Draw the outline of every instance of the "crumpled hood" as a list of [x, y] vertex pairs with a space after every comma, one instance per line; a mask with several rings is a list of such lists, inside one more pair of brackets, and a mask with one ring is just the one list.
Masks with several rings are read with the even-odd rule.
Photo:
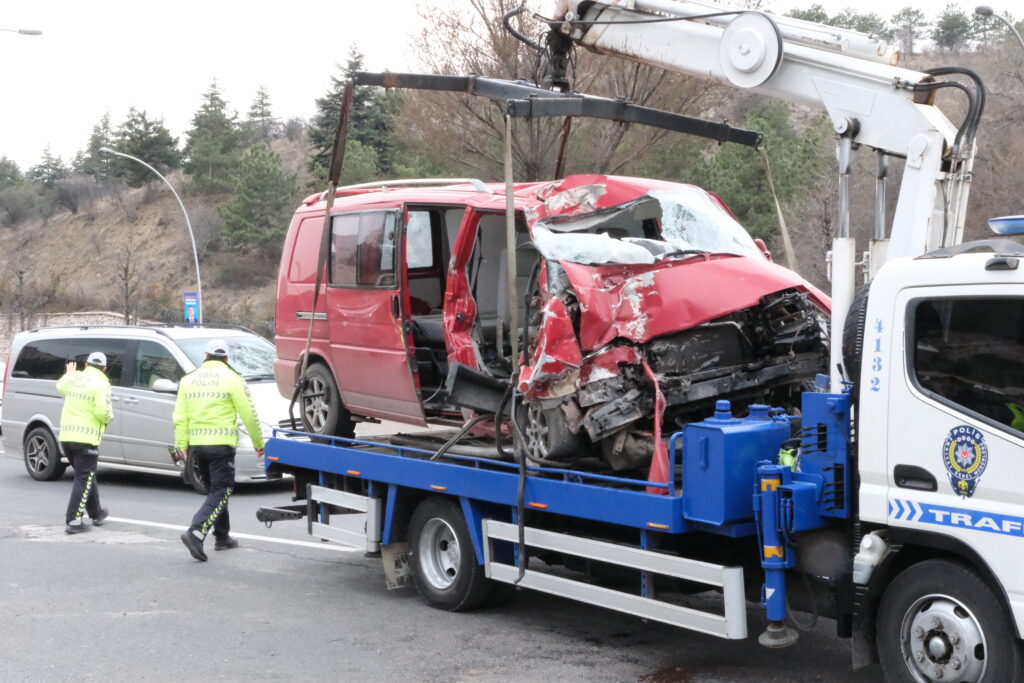
[[639, 344], [660, 336], [688, 329], [731, 313], [757, 305], [763, 296], [791, 288], [808, 292], [812, 301], [828, 313], [831, 309], [830, 298], [790, 270], [764, 260], [742, 256], [712, 256], [714, 257], [664, 261], [650, 265], [585, 265], [559, 261], [575, 291], [581, 307], [580, 344], [584, 351], [590, 351], [621, 337]]

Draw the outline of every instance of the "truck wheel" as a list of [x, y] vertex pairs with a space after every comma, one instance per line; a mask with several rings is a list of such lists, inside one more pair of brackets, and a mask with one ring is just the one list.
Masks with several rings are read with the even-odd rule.
[[50, 481], [60, 478], [65, 471], [67, 466], [61, 459], [61, 452], [50, 430], [44, 427], [36, 427], [26, 435], [23, 449], [25, 466], [30, 476], [37, 481]]
[[305, 430], [313, 434], [354, 438], [354, 424], [349, 413], [342, 404], [337, 385], [329, 369], [320, 362], [310, 366], [307, 373], [308, 385], [301, 398], [302, 414], [302, 422]]
[[414, 511], [410, 524], [411, 561], [414, 580], [418, 590], [432, 607], [452, 611], [460, 611], [472, 609], [481, 605], [490, 593], [491, 583], [486, 579], [483, 566], [477, 564], [472, 543], [464, 518], [457, 504], [448, 499], [435, 496], [424, 500]]
[[202, 476], [201, 471], [198, 465], [198, 459], [189, 457], [191, 458], [186, 459], [182, 477], [185, 484], [192, 487], [196, 493], [205, 496], [208, 492], [208, 487]]
[[1020, 682], [1022, 661], [1020, 649], [1011, 627], [1009, 618], [997, 597], [985, 582], [965, 566], [947, 560], [928, 560], [904, 570], [888, 587], [883, 596], [879, 612], [876, 633], [879, 655], [886, 680], [912, 682], [953, 681], [966, 683], [991, 682]]
[[866, 321], [866, 314], [870, 283], [862, 286], [858, 289], [851, 304], [845, 320], [842, 340], [842, 355], [845, 373], [850, 381], [854, 382], [854, 391], [859, 386], [863, 344]]

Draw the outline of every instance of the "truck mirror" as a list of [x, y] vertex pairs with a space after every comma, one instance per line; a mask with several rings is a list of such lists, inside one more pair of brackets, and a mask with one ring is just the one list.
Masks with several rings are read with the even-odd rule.
[[769, 262], [773, 262], [773, 259], [771, 253], [763, 239], [759, 238], [755, 238], [754, 242], [759, 249], [765, 257]]

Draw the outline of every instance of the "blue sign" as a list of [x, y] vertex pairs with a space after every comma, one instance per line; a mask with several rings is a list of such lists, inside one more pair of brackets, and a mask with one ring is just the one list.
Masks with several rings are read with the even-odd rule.
[[183, 308], [184, 320], [186, 324], [199, 324], [201, 317], [200, 303], [197, 293], [193, 292], [185, 292], [183, 296]]
[[894, 521], [935, 525], [973, 530], [1019, 537], [1024, 536], [1024, 518], [1017, 516], [986, 512], [918, 502], [913, 500], [896, 498], [889, 502], [889, 517]]

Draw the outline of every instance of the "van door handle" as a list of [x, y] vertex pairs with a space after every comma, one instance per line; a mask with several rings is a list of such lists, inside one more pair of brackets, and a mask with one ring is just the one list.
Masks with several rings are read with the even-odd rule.
[[130, 396], [124, 398], [124, 403], [129, 404], [136, 404], [139, 402], [137, 398], [131, 397]]
[[935, 492], [937, 489], [937, 483], [935, 477], [929, 472], [923, 468], [918, 466], [906, 465], [901, 464], [895, 466], [893, 473], [895, 483], [897, 487], [915, 490]]
[[393, 295], [391, 299], [392, 307], [392, 314], [395, 319], [400, 319], [400, 304], [398, 295]]

